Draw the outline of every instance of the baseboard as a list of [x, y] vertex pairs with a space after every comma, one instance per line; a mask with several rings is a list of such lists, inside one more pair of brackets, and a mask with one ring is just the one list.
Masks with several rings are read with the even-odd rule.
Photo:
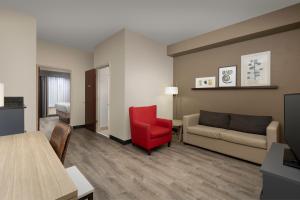
[[52, 115], [47, 115], [47, 117], [55, 117], [59, 115], [56, 114], [50, 114]]
[[87, 126], [83, 125], [75, 125], [77, 126], [73, 126], [73, 129], [85, 128]]
[[123, 140], [118, 138], [111, 135], [109, 137], [110, 139], [115, 141], [123, 145], [126, 145], [131, 143], [131, 139], [127, 140]]

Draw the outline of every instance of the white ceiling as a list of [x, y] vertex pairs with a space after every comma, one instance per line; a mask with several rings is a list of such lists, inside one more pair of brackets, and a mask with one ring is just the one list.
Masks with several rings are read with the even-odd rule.
[[79, 48], [85, 50], [92, 51], [97, 44], [109, 36], [123, 28], [127, 28], [130, 30], [141, 33], [164, 44], [170, 44], [207, 32], [232, 24], [257, 16], [294, 4], [300, 3], [300, 0], [0, 0], [0, 7], [8, 7], [37, 17], [37, 32], [39, 38], [73, 47]]

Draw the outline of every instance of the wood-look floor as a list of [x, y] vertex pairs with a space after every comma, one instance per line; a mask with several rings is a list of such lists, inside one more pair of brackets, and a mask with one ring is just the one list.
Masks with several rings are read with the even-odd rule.
[[65, 167], [76, 165], [80, 170], [89, 180], [95, 188], [94, 199], [103, 200], [158, 200], [227, 199], [247, 200], [248, 199], [259, 199], [262, 181], [259, 166], [215, 153], [199, 148], [174, 142], [170, 148], [165, 145], [155, 151], [149, 156], [142, 150], [131, 145], [122, 145], [100, 135], [89, 131], [85, 129], [76, 129], [71, 137], [68, 151], [66, 156]]

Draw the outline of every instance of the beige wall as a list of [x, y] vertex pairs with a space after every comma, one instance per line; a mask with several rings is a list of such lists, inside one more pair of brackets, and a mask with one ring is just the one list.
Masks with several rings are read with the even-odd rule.
[[126, 30], [125, 33], [125, 102], [125, 118], [126, 122], [127, 138], [130, 138], [130, 131], [128, 110], [130, 106], [137, 106], [158, 105], [158, 116], [165, 118], [172, 119], [173, 101], [173, 97], [164, 94], [165, 87], [173, 85], [173, 59], [167, 56], [166, 44], [165, 46], [144, 36], [143, 35]]
[[156, 104], [158, 105], [158, 114], [163, 117], [172, 118], [172, 97], [164, 95], [164, 88], [167, 86], [172, 85], [172, 76], [173, 72], [172, 59], [166, 55], [166, 46], [160, 44], [141, 35], [124, 29], [106, 40], [97, 46], [94, 55], [94, 66], [96, 67], [109, 64], [110, 68], [110, 109], [109, 122], [110, 134], [123, 140], [130, 140], [129, 117], [128, 108], [131, 106], [140, 106]]
[[23, 96], [27, 107], [25, 110], [25, 131], [32, 131], [36, 130], [36, 20], [32, 17], [0, 9], [0, 25], [1, 29], [0, 34], [0, 82], [5, 83], [5, 96]]
[[37, 40], [37, 64], [41, 66], [51, 67], [52, 68], [69, 70], [71, 73], [71, 125], [81, 125], [85, 124], [85, 71], [93, 67], [93, 54], [91, 53], [72, 48], [70, 48], [57, 44], [42, 40]]
[[[275, 120], [279, 120], [282, 125], [283, 121], [283, 94], [290, 93], [300, 92], [300, 80], [299, 76], [300, 72], [300, 29], [290, 31], [276, 34], [260, 38], [229, 45], [186, 55], [174, 58], [174, 82], [179, 86], [180, 96], [181, 115], [196, 113], [201, 109], [212, 111], [237, 113], [255, 115], [269, 115], [273, 116]], [[218, 76], [218, 67], [229, 65], [238, 65], [238, 84], [240, 84], [240, 71], [241, 55], [248, 54], [271, 50], [271, 84], [280, 86], [278, 90], [220, 90], [212, 91], [208, 90], [192, 91], [191, 89], [195, 83], [195, 78], [199, 77], [214, 76]]]
[[125, 85], [125, 34], [125, 30], [122, 30], [98, 45], [97, 46], [94, 53], [94, 66], [97, 67], [109, 64], [110, 68], [110, 101], [109, 124], [110, 134], [118, 138], [125, 140], [125, 122], [124, 117], [125, 95], [124, 91]]

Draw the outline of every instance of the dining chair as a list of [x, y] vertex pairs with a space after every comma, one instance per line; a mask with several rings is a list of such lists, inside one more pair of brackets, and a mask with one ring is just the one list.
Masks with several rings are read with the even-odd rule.
[[55, 127], [51, 135], [50, 142], [51, 145], [60, 160], [61, 160], [62, 164], [64, 163], [66, 153], [72, 129], [70, 125], [60, 122], [55, 126]]
[[[50, 139], [50, 143], [57, 155], [63, 164], [65, 162], [64, 161], [72, 129], [70, 125], [63, 123], [59, 122], [55, 127], [53, 131]], [[89, 200], [93, 200], [93, 196], [94, 188], [76, 166], [73, 166], [65, 169], [76, 187], [78, 191], [78, 199], [81, 200], [87, 199]]]

